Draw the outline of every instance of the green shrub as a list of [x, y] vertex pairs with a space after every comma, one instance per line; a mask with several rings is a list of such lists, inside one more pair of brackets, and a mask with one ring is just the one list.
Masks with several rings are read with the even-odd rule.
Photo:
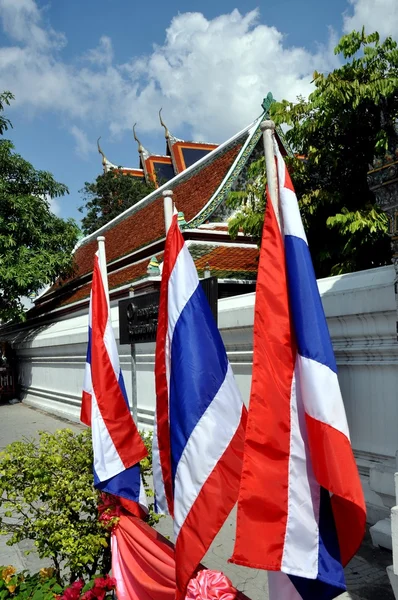
[[99, 495], [93, 486], [91, 433], [88, 429], [77, 435], [67, 428], [52, 434], [41, 431], [39, 441], [27, 440], [12, 443], [0, 454], [0, 495], [5, 511], [0, 517], [0, 534], [12, 534], [6, 544], [13, 545], [25, 539], [33, 540], [40, 558], [50, 558], [56, 570], [56, 575], [60, 581], [61, 566], [70, 571], [71, 581], [83, 575], [90, 576], [98, 570], [109, 569], [109, 534], [98, 520], [97, 504]]
[[151, 479], [153, 474], [152, 463], [152, 441], [153, 435], [151, 431], [140, 431], [141, 435], [149, 455], [141, 461], [141, 469], [142, 477], [148, 501], [148, 507], [149, 511], [147, 523], [153, 527], [165, 515], [160, 515], [155, 512], [154, 499], [154, 492], [149, 480]]
[[[98, 519], [98, 506], [99, 494], [93, 486], [92, 464], [93, 456], [90, 429], [77, 434], [68, 429], [61, 429], [52, 434], [40, 432], [39, 441], [25, 440], [12, 443], [0, 453], [0, 496], [3, 510], [0, 516], [0, 534], [11, 535], [6, 544], [12, 545], [26, 539], [33, 541], [40, 558], [50, 558], [55, 568], [55, 576], [61, 584], [61, 572], [69, 572], [69, 582], [80, 578], [89, 579], [96, 573], [107, 573], [110, 569], [110, 532]], [[152, 471], [151, 454], [143, 463], [143, 472], [148, 496], [153, 496], [147, 481]], [[154, 514], [152, 502], [148, 521], [152, 525], [160, 519]], [[151, 434], [143, 433], [143, 438], [151, 453]]]
[[41, 569], [39, 573], [31, 575], [26, 572], [17, 573], [15, 568], [11, 566], [3, 567], [0, 566], [0, 600], [14, 599], [15, 600], [54, 600], [55, 595], [62, 593], [62, 588], [57, 581], [54, 573], [54, 569]]

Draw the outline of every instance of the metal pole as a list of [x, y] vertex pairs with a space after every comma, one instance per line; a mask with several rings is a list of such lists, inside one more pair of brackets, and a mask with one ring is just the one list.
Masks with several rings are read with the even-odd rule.
[[[136, 354], [135, 343], [130, 343], [131, 351], [131, 385], [132, 393], [131, 397], [132, 407], [132, 414], [134, 422], [138, 425], [138, 407], [137, 384], [137, 371]], [[134, 297], [134, 289], [130, 289], [129, 293], [129, 297], [132, 298]]]
[[166, 236], [171, 225], [173, 214], [174, 207], [173, 204], [173, 194], [172, 190], [166, 190], [163, 192], [164, 202], [164, 212], [165, 224]]
[[268, 198], [272, 203], [279, 227], [281, 228], [281, 221], [279, 204], [278, 181], [273, 142], [275, 123], [271, 120], [266, 120], [260, 123], [260, 127], [263, 133], [264, 152], [265, 156], [266, 168], [268, 191], [269, 191]]

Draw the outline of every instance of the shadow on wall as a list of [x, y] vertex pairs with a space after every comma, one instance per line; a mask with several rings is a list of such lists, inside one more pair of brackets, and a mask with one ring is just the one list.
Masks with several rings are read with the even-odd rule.
[[41, 327], [25, 329], [26, 328], [4, 331], [0, 345], [1, 350], [0, 363], [0, 404], [21, 402], [26, 395], [25, 390], [31, 385], [32, 379], [32, 366], [29, 362], [23, 363], [14, 348], [18, 344], [22, 343], [27, 344], [36, 338], [40, 333], [48, 328], [48, 325], [39, 326]]

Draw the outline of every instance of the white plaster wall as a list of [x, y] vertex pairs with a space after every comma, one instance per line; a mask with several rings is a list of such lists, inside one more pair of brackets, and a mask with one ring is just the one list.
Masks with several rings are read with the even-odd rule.
[[[339, 374], [353, 445], [367, 498], [370, 503], [370, 520], [374, 522], [385, 515], [390, 502], [389, 495], [377, 488], [377, 477], [369, 478], [370, 470], [392, 468], [398, 448], [398, 348], [396, 328], [397, 316], [394, 286], [396, 270], [391, 266], [325, 279], [318, 282], [335, 351]], [[27, 403], [78, 421], [87, 339], [87, 312], [76, 314], [33, 332], [24, 338], [17, 339], [14, 344], [21, 360], [21, 375]], [[246, 403], [250, 393], [252, 353], [252, 334], [255, 294], [249, 294], [219, 301], [219, 325], [238, 384]], [[138, 378], [138, 413], [140, 427], [150, 427], [153, 420], [155, 399], [154, 380], [154, 344], [141, 344], [136, 347]], [[131, 398], [131, 362], [129, 346], [121, 346], [119, 352], [128, 393]], [[111, 310], [115, 335], [118, 340], [118, 310], [115, 304]]]

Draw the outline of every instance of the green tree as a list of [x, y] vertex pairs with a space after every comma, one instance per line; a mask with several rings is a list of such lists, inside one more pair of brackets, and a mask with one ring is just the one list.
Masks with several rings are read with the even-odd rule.
[[8, 91], [4, 91], [0, 96], [0, 135], [7, 131], [9, 127], [12, 127], [10, 120], [5, 117], [2, 113], [3, 113], [6, 105], [9, 106], [12, 99], [13, 99], [13, 95]]
[[[287, 160], [299, 199], [301, 211], [318, 277], [364, 269], [389, 264], [391, 257], [387, 215], [377, 206], [375, 196], [369, 188], [368, 173], [375, 158], [395, 153], [398, 143], [396, 124], [398, 116], [398, 44], [390, 37], [381, 42], [377, 32], [367, 36], [363, 30], [343, 36], [335, 49], [335, 54], [341, 54], [345, 60], [344, 64], [329, 74], [314, 73], [314, 90], [307, 100], [301, 97], [294, 104], [285, 100], [271, 106], [271, 117], [279, 124], [288, 124], [287, 140], [296, 153], [306, 159], [292, 158]], [[239, 213], [232, 219], [231, 228], [236, 227], [237, 219], [243, 219]], [[229, 201], [237, 203], [237, 197]]]
[[95, 231], [135, 204], [147, 195], [154, 189], [154, 185], [145, 182], [128, 175], [117, 169], [112, 169], [98, 176], [93, 183], [86, 182], [81, 192], [85, 204], [79, 208], [79, 212], [86, 213], [82, 220], [82, 229], [85, 234], [89, 234]]
[[[56, 181], [50, 173], [36, 170], [32, 165], [15, 152], [13, 144], [2, 137], [0, 141], [0, 320], [23, 319], [24, 314], [21, 297], [36, 293], [45, 285], [70, 272], [73, 264], [72, 251], [77, 239], [79, 229], [73, 220], [66, 221], [51, 213], [49, 200], [63, 195], [68, 192], [66, 186]], [[11, 124], [1, 113], [13, 97], [8, 91], [0, 95], [0, 134], [4, 133]]]

